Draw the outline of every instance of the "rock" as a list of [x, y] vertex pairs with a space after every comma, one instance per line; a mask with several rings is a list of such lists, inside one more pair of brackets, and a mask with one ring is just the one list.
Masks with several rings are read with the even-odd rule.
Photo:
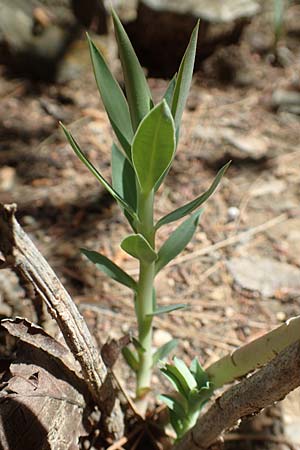
[[281, 112], [282, 111], [286, 111], [295, 114], [300, 114], [300, 92], [291, 90], [278, 89], [273, 92], [271, 102], [272, 107], [277, 110]]
[[173, 338], [171, 334], [167, 331], [160, 329], [158, 329], [154, 331], [153, 341], [153, 345], [158, 348], [165, 344]]
[[240, 214], [240, 209], [238, 207], [232, 206], [233, 207], [229, 207], [227, 211], [227, 215], [228, 221], [234, 221], [239, 218]]
[[264, 297], [272, 297], [279, 292], [300, 293], [300, 270], [294, 266], [271, 259], [259, 257], [251, 257], [247, 258], [241, 257], [236, 257], [229, 260], [226, 265], [234, 280], [241, 288], [248, 290], [257, 292]]
[[259, 10], [258, 1], [250, 0], [140, 0], [138, 4], [137, 16], [136, 20], [127, 25], [127, 29], [133, 41], [141, 62], [149, 69], [149, 75], [171, 76], [176, 72], [188, 42], [192, 30], [196, 23], [197, 19], [201, 18], [197, 55], [197, 62], [212, 54], [219, 45], [229, 45], [237, 42], [245, 25]]
[[224, 129], [221, 133], [222, 137], [224, 141], [231, 145], [240, 152], [241, 158], [250, 158], [254, 160], [258, 160], [263, 158], [266, 154], [268, 150], [268, 143], [266, 139], [259, 137], [249, 135], [247, 136], [238, 134], [232, 130], [228, 129]]
[[240, 133], [228, 127], [213, 127], [197, 125], [197, 127], [193, 132], [193, 137], [196, 139], [200, 139], [203, 141], [211, 141], [213, 144], [213, 152], [209, 145], [207, 149], [204, 148], [201, 154], [201, 158], [212, 164], [217, 163], [218, 161], [230, 158], [239, 159], [261, 160], [267, 156], [269, 149], [269, 140], [263, 136], [257, 136], [250, 133], [248, 134]]
[[290, 261], [291, 261], [300, 267], [300, 218], [295, 218], [291, 219], [286, 222], [274, 227], [267, 230], [267, 235], [275, 242], [279, 243], [283, 248], [285, 252], [288, 256]]
[[95, 0], [0, 0], [0, 37], [1, 63], [8, 64], [10, 68], [22, 74], [28, 74], [32, 77], [48, 80], [54, 80], [58, 64], [73, 41], [80, 34], [79, 20], [85, 27], [90, 25], [94, 16], [103, 11], [102, 3]]
[[14, 187], [16, 180], [16, 172], [15, 168], [9, 166], [5, 166], [0, 169], [0, 190], [3, 191], [9, 191]]

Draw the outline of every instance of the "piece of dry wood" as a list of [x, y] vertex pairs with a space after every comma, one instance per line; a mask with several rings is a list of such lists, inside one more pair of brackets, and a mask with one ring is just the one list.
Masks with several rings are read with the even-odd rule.
[[[108, 371], [99, 352], [96, 348], [92, 337], [84, 320], [72, 299], [60, 282], [54, 272], [18, 223], [15, 217], [16, 205], [0, 205], [0, 249], [5, 259], [5, 266], [10, 266], [22, 282], [28, 283], [34, 287], [37, 297], [42, 299], [46, 304], [51, 315], [56, 321], [63, 335], [66, 342], [80, 366], [89, 390], [94, 401], [107, 418], [108, 416], [107, 406], [103, 399], [115, 397], [114, 392], [106, 392], [112, 389], [111, 382], [105, 383]], [[123, 432], [120, 408], [116, 402], [116, 410], [112, 411], [114, 418], [113, 433], [116, 438]], [[117, 422], [118, 432], [114, 429]], [[111, 425], [111, 418], [107, 420]]]
[[278, 354], [271, 362], [248, 378], [233, 386], [225, 392], [222, 396], [218, 398], [205, 414], [200, 417], [193, 429], [189, 431], [179, 443], [175, 445], [174, 450], [203, 450], [209, 448], [225, 430], [228, 430], [236, 424], [240, 418], [257, 413], [264, 408], [284, 398], [288, 393], [296, 388], [300, 385], [300, 342], [298, 341]]

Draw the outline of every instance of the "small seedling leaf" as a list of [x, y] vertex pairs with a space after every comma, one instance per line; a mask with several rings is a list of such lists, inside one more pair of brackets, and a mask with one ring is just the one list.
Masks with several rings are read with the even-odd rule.
[[150, 263], [157, 259], [157, 255], [145, 238], [140, 234], [134, 234], [128, 236], [122, 241], [121, 246], [122, 249], [135, 258], [139, 259], [140, 261], [144, 261]]
[[198, 224], [200, 215], [202, 214], [203, 210], [199, 210], [194, 213], [179, 226], [170, 236], [167, 240], [162, 246], [158, 253], [158, 258], [155, 265], [155, 269], [156, 273], [157, 273], [180, 253], [186, 246], [189, 243], [193, 236]]
[[140, 353], [145, 353], [145, 349], [144, 348], [141, 344], [137, 339], [133, 337], [132, 339], [132, 343], [139, 354]]
[[139, 368], [139, 362], [136, 354], [129, 349], [128, 347], [124, 347], [122, 350], [122, 353], [125, 360], [131, 369], [135, 372], [137, 372]]
[[72, 135], [65, 127], [62, 123], [60, 123], [65, 135], [74, 151], [79, 158], [86, 166], [90, 171], [106, 189], [112, 196], [130, 215], [133, 219], [138, 220], [137, 216], [135, 212], [132, 208], [113, 188], [104, 178], [100, 173], [94, 166], [86, 157], [80, 148], [79, 145]]
[[190, 366], [190, 371], [193, 375], [197, 383], [197, 388], [199, 389], [202, 387], [206, 386], [206, 385], [208, 381], [208, 376], [205, 371], [200, 364], [197, 358], [195, 357], [192, 362]]
[[125, 97], [121, 88], [108, 67], [104, 58], [88, 35], [87, 34], [89, 45], [91, 58], [93, 66], [95, 78], [102, 101], [116, 135], [130, 159], [130, 146], [133, 136], [133, 131], [130, 118], [129, 108]]
[[81, 249], [81, 251], [91, 262], [95, 264], [97, 268], [116, 281], [136, 291], [137, 289], [137, 284], [134, 279], [129, 276], [125, 271], [115, 264], [115, 263], [105, 256], [95, 251], [91, 251], [86, 249]]
[[167, 358], [170, 353], [178, 344], [178, 339], [172, 339], [166, 343], [156, 350], [156, 351], [153, 355], [153, 366], [155, 366], [158, 362], [159, 361], [164, 359]]
[[126, 94], [128, 101], [132, 125], [134, 130], [135, 131], [141, 121], [147, 114], [150, 110], [152, 103], [151, 95], [144, 73], [129, 39], [120, 20], [114, 10], [112, 10], [112, 16], [114, 25], [115, 33], [123, 71], [125, 84]]
[[176, 357], [174, 357], [174, 364], [175, 366], [184, 378], [187, 384], [188, 384], [189, 390], [192, 390], [196, 388], [198, 386], [194, 377], [187, 366], [184, 362], [184, 361]]
[[192, 79], [195, 58], [197, 45], [199, 22], [198, 22], [192, 33], [189, 43], [184, 55], [179, 69], [172, 101], [172, 108], [171, 108], [175, 123], [176, 129], [180, 127], [181, 118], [184, 110], [190, 87]]
[[183, 206], [170, 213], [158, 221], [155, 227], [157, 231], [161, 226], [162, 226], [177, 220], [189, 214], [204, 203], [215, 191], [231, 162], [230, 161], [220, 169], [211, 185], [207, 191], [202, 194], [197, 198]]
[[175, 135], [174, 122], [169, 108], [165, 100], [153, 108], [140, 124], [133, 141], [132, 146], [132, 158], [134, 167], [141, 189], [144, 193], [148, 193], [153, 189], [155, 185], [168, 168], [173, 158], [175, 147]]
[[189, 384], [182, 373], [181, 372], [175, 365], [167, 364], [162, 368], [160, 370], [171, 383], [177, 391], [183, 395], [187, 400], [190, 390]]
[[171, 305], [160, 307], [154, 310], [154, 312], [150, 314], [147, 314], [147, 316], [155, 316], [165, 314], [174, 311], [186, 308], [187, 305], [185, 304], [173, 304], [175, 305]]
[[157, 397], [164, 403], [165, 403], [168, 408], [175, 413], [178, 418], [185, 419], [187, 411], [187, 403], [184, 397], [179, 394], [174, 395], [170, 394], [162, 394]]

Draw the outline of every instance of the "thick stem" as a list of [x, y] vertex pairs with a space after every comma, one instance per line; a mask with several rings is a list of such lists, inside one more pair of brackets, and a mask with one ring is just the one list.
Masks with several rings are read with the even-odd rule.
[[142, 396], [143, 394], [150, 386], [152, 366], [152, 318], [149, 314], [153, 313], [153, 291], [154, 269], [154, 263], [149, 264], [142, 262], [140, 264], [140, 272], [139, 285], [137, 299], [137, 308], [139, 335], [139, 341], [144, 350], [145, 351], [140, 353], [139, 368], [137, 375], [137, 397]]
[[[136, 302], [136, 311], [138, 322], [139, 341], [145, 352], [141, 351], [139, 357], [139, 369], [137, 373], [137, 383], [136, 392], [137, 398], [142, 397], [145, 392], [150, 388], [152, 367], [152, 320], [153, 306], [153, 287], [155, 272], [155, 264], [144, 261], [140, 261], [140, 269]], [[140, 222], [139, 232], [144, 236], [154, 249], [154, 236], [153, 213], [153, 199], [154, 195], [153, 191], [146, 195], [140, 193], [138, 201], [138, 210]]]

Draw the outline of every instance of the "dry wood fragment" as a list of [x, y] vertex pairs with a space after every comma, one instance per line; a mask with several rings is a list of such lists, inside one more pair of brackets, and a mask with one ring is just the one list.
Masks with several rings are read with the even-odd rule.
[[109, 418], [109, 412], [103, 399], [115, 397], [111, 383], [105, 383], [108, 371], [99, 352], [95, 346], [91, 335], [84, 320], [72, 299], [60, 282], [54, 272], [18, 223], [15, 217], [16, 205], [0, 205], [0, 250], [5, 258], [4, 265], [12, 268], [22, 282], [31, 284], [34, 288], [37, 297], [42, 299], [46, 304], [51, 315], [56, 321], [63, 335], [66, 342], [79, 364], [91, 395], [95, 403], [103, 413], [103, 418], [107, 417], [115, 438], [123, 434], [123, 421], [121, 417], [121, 410], [119, 404], [115, 401], [115, 408], [111, 413], [113, 420]]

